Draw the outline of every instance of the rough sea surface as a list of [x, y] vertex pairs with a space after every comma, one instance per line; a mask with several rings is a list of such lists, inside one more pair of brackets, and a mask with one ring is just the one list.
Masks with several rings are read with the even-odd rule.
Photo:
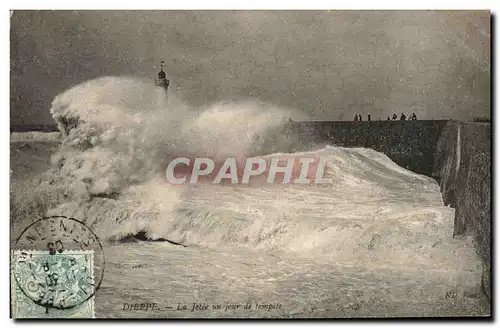
[[[438, 184], [430, 178], [403, 169], [382, 154], [370, 149], [317, 145], [312, 149], [302, 149], [299, 137], [282, 133], [284, 124], [293, 114], [285, 109], [252, 102], [218, 104], [206, 109], [188, 109], [173, 97], [166, 100], [160, 90], [136, 80], [106, 77], [73, 88], [55, 98], [51, 112], [61, 131], [60, 140], [33, 141], [32, 133], [25, 142], [19, 134], [11, 143], [11, 234], [15, 239], [23, 228], [43, 215], [65, 215], [85, 222], [102, 240], [107, 263], [103, 282], [95, 297], [97, 317], [176, 317], [345, 317], [464, 316], [489, 314], [488, 303], [480, 293], [481, 265], [470, 240], [453, 238], [454, 209], [444, 206]], [[169, 158], [184, 156], [206, 156], [221, 160], [228, 157], [321, 157], [327, 160], [325, 175], [332, 183], [320, 185], [291, 185], [256, 183], [248, 185], [210, 184], [172, 186], [165, 179], [165, 168]], [[130, 311], [126, 303], [157, 303], [158, 310]], [[143, 239], [167, 240], [172, 242], [150, 242]]]

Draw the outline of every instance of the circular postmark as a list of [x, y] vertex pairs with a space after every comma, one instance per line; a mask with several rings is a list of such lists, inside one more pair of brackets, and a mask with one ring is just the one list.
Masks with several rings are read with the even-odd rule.
[[36, 304], [48, 308], [63, 310], [77, 310], [93, 297], [100, 285], [104, 274], [105, 260], [102, 244], [95, 233], [81, 221], [63, 216], [50, 216], [36, 221], [26, 227], [17, 239], [13, 247], [12, 268], [13, 276], [17, 285], [24, 296], [30, 299]]

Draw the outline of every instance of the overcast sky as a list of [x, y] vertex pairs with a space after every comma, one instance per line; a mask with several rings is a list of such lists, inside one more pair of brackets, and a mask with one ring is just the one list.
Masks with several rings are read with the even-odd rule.
[[422, 119], [470, 119], [477, 116], [490, 116], [490, 12], [378, 11], [16, 11], [11, 19], [11, 124], [53, 123], [48, 109], [55, 96], [78, 83], [104, 75], [137, 76], [153, 80], [158, 70], [158, 61], [165, 60], [167, 73], [171, 79], [171, 88], [177, 89], [184, 100], [193, 106], [202, 106], [216, 101], [255, 98], [282, 106], [301, 110], [316, 120], [352, 120], [355, 113], [371, 114], [372, 119], [384, 119], [393, 113], [414, 112]]

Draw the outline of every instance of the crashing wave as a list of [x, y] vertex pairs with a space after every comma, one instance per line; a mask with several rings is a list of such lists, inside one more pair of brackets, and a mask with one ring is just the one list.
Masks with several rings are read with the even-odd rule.
[[[202, 110], [190, 108], [175, 98], [166, 100], [162, 91], [136, 79], [106, 77], [82, 84], [56, 97], [50, 110], [61, 131], [61, 149], [52, 157], [53, 168], [42, 177], [36, 192], [54, 196], [49, 215], [65, 215], [84, 221], [104, 240], [118, 240], [134, 234], [143, 234], [148, 238], [157, 239], [161, 238], [187, 245], [218, 246], [237, 245], [270, 251], [287, 251], [319, 256], [327, 254], [339, 260], [381, 260], [417, 263], [428, 261], [429, 254], [443, 261], [453, 262], [452, 242], [453, 210], [443, 206], [439, 187], [434, 180], [401, 168], [384, 155], [373, 150], [360, 148], [321, 147], [300, 153], [291, 150], [306, 148], [300, 136], [284, 132], [284, 124], [293, 114], [281, 108], [257, 102], [219, 103]], [[244, 158], [252, 156], [273, 157], [323, 157], [327, 159], [325, 177], [333, 180], [326, 185], [291, 185], [267, 184], [258, 186], [201, 184], [173, 186], [165, 182], [165, 169], [169, 159], [181, 156], [203, 156], [222, 160], [228, 157]]]

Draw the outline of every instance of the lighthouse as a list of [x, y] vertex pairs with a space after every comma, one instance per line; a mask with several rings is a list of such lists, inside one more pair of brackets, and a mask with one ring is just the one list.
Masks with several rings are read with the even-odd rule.
[[158, 73], [158, 77], [156, 81], [155, 80], [155, 85], [160, 87], [164, 88], [165, 91], [168, 91], [169, 84], [169, 80], [166, 78], [166, 74], [163, 70], [164, 61], [162, 60], [160, 63], [160, 72]]

